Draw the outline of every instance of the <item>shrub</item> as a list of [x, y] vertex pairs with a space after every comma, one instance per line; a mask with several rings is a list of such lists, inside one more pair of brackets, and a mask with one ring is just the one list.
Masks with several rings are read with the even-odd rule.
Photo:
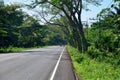
[[[89, 56], [87, 54], [78, 52], [78, 50], [72, 47], [68, 46], [68, 52], [69, 52], [72, 59], [73, 65], [75, 69], [76, 72], [81, 79], [82, 77], [82, 80], [119, 80], [120, 78], [120, 67], [113, 67], [113, 65], [103, 62], [100, 62], [96, 61], [96, 59], [89, 58]], [[90, 48], [91, 52], [90, 50], [91, 53], [90, 54], [92, 53], [92, 48], [91, 50]], [[93, 51], [93, 52], [97, 52], [97, 50]], [[114, 59], [111, 61], [115, 61]], [[99, 53], [99, 50], [98, 51]]]
[[87, 54], [92, 58], [96, 58], [100, 56], [101, 55], [103, 54], [98, 50], [100, 49], [96, 49], [94, 46], [90, 46], [88, 49]]

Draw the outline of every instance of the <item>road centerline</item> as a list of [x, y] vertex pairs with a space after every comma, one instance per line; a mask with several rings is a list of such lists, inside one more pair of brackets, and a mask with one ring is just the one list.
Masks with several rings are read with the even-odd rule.
[[53, 72], [50, 78], [50, 80], [53, 80], [56, 72], [59, 64], [62, 56], [66, 47], [67, 46], [65, 46], [62, 51], [58, 60], [53, 70]]

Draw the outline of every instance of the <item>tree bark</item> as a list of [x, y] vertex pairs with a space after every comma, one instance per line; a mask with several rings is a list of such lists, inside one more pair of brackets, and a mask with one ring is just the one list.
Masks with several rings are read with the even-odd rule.
[[87, 51], [88, 49], [88, 44], [84, 34], [83, 27], [83, 25], [81, 23], [78, 28], [79, 30], [82, 41], [82, 43], [83, 51]]

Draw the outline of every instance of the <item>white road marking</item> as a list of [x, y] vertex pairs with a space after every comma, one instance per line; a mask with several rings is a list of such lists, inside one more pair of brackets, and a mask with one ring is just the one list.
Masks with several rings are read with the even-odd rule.
[[59, 64], [64, 51], [66, 47], [67, 46], [65, 46], [61, 53], [59, 58], [56, 64], [52, 74], [50, 78], [50, 80], [53, 80], [56, 72]]

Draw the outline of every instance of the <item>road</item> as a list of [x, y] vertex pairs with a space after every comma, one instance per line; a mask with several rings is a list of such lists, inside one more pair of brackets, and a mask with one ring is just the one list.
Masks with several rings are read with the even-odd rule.
[[70, 59], [68, 54], [64, 46], [52, 46], [45, 48], [35, 49], [24, 51], [17, 53], [1, 54], [0, 55], [0, 80], [75, 80], [75, 78], [73, 72], [73, 68], [72, 68]]

